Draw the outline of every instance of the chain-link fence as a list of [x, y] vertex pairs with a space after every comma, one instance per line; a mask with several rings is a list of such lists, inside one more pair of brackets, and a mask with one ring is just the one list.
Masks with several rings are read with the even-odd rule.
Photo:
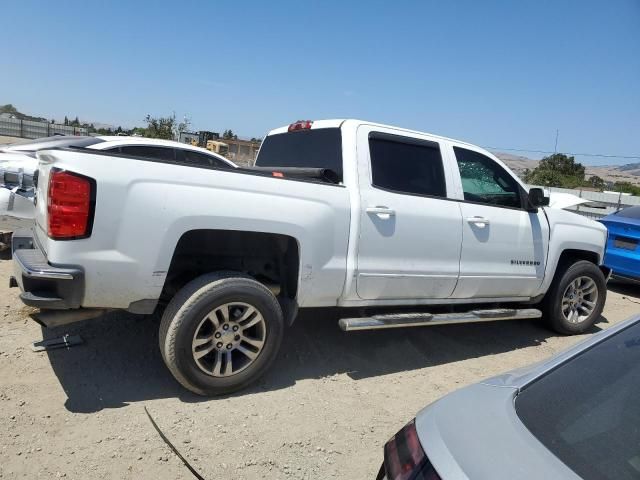
[[88, 129], [83, 127], [75, 127], [46, 122], [23, 120], [16, 118], [0, 118], [0, 135], [33, 139], [57, 135], [88, 135]]

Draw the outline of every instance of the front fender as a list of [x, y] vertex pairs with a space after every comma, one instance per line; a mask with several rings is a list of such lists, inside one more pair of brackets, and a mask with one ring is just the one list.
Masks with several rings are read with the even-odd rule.
[[586, 253], [585, 257], [595, 257], [597, 265], [601, 265], [604, 257], [607, 237], [606, 227], [599, 223], [577, 214], [562, 210], [547, 208], [545, 210], [550, 226], [550, 234], [549, 251], [545, 276], [539, 294], [544, 293], [548, 290], [555, 275], [563, 253], [569, 250]]

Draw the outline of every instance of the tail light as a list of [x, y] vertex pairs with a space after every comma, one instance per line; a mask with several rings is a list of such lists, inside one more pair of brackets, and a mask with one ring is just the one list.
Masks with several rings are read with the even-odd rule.
[[410, 422], [387, 442], [384, 448], [384, 468], [387, 480], [441, 480], [441, 478], [437, 473], [425, 454], [418, 438], [414, 419]]
[[90, 237], [92, 227], [95, 202], [95, 180], [72, 172], [55, 169], [50, 174], [48, 189], [48, 237], [57, 240], [69, 240]]
[[288, 132], [311, 129], [313, 122], [314, 121], [306, 120], [299, 120], [289, 125], [288, 130]]

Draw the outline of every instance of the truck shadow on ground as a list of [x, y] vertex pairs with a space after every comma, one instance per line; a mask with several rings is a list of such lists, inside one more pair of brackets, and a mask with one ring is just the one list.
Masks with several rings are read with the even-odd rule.
[[[256, 385], [236, 395], [286, 388], [303, 379], [318, 378], [345, 373], [355, 380], [417, 369], [539, 345], [554, 334], [539, 321], [515, 321], [345, 333], [337, 327], [337, 314], [325, 313], [308, 313], [301, 316], [287, 332], [278, 358], [268, 374]], [[47, 352], [51, 364], [68, 398], [65, 405], [69, 411], [89, 413], [108, 408], [119, 408], [135, 402], [164, 398], [176, 398], [188, 402], [212, 401], [187, 392], [175, 381], [164, 365], [158, 347], [158, 316], [146, 317], [114, 312], [97, 319], [51, 330], [43, 329], [43, 338], [54, 338], [67, 333], [81, 335], [86, 344]], [[595, 325], [593, 332], [601, 329]]]

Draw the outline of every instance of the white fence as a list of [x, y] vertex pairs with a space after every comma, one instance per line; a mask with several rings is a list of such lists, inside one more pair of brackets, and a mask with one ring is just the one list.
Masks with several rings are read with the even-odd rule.
[[37, 121], [23, 120], [16, 118], [0, 118], [0, 135], [33, 139], [51, 136], [58, 134], [63, 135], [88, 135], [88, 128], [76, 127], [46, 122]]

